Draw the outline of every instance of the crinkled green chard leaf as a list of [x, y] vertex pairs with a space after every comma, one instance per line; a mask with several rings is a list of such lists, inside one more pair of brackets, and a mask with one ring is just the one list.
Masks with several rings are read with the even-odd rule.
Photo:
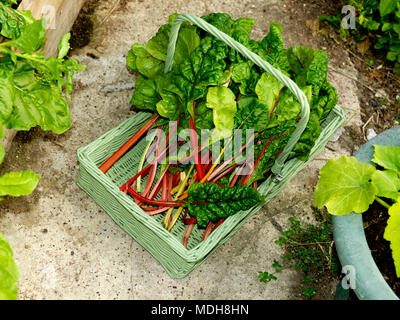
[[[316, 112], [311, 107], [310, 117], [305, 129], [293, 149], [289, 158], [297, 158], [304, 161], [307, 159], [313, 147], [321, 132], [320, 119]], [[298, 109], [298, 116], [300, 113], [301, 107], [297, 99], [291, 94], [291, 100], [286, 101], [285, 99], [281, 99], [285, 104], [289, 103], [289, 107], [292, 106], [292, 111], [296, 105]], [[305, 94], [309, 103], [311, 104], [312, 98], [311, 86], [308, 86], [302, 89]], [[276, 109], [280, 110], [279, 103]]]
[[[283, 124], [289, 120], [293, 120], [299, 117], [301, 112], [301, 106], [297, 99], [290, 90], [286, 88], [282, 88], [279, 94], [274, 103], [273, 108], [270, 112], [270, 122], [269, 127], [279, 126]], [[308, 87], [303, 88], [303, 91], [310, 101], [311, 95], [311, 86], [306, 86]]]
[[388, 146], [383, 146], [375, 145], [374, 148], [374, 156], [372, 160], [375, 163], [381, 166], [386, 169], [393, 170], [400, 174], [400, 147]]
[[389, 219], [388, 219], [384, 234], [384, 239], [390, 242], [390, 247], [392, 251], [392, 256], [394, 261], [396, 272], [397, 277], [400, 278], [400, 197], [397, 202], [389, 208]]
[[153, 78], [157, 75], [162, 74], [165, 65], [166, 53], [164, 52], [161, 53], [151, 48], [147, 48], [146, 46], [136, 43], [132, 47], [127, 57], [128, 66], [133, 70], [140, 72], [143, 75], [149, 78]]
[[71, 38], [71, 33], [64, 34], [60, 41], [58, 48], [58, 57], [56, 58], [60, 59], [65, 58], [68, 53], [70, 49], [70, 45], [69, 42]]
[[225, 72], [226, 64], [224, 60], [226, 57], [226, 45], [210, 37], [207, 37], [201, 40], [201, 45], [195, 49], [193, 53], [181, 63], [174, 66], [173, 70], [166, 75], [159, 75], [152, 79], [141, 78], [139, 85], [137, 85], [131, 103], [138, 108], [160, 111], [162, 115], [168, 117], [172, 120], [176, 120], [180, 112], [193, 114], [193, 102], [205, 96], [207, 92], [207, 87], [211, 85], [220, 85], [226, 82], [229, 77], [229, 72]]
[[[257, 41], [250, 39], [250, 33], [255, 22], [255, 19], [245, 18], [240, 18], [234, 21], [227, 13], [212, 13], [201, 17], [206, 21], [225, 33], [229, 35], [234, 39], [250, 49], [254, 51], [259, 46]], [[227, 50], [229, 59], [232, 63], [232, 68], [235, 69], [235, 65], [243, 62], [248, 63], [250, 67], [254, 64], [248, 61], [248, 59], [243, 57], [242, 55], [233, 48], [227, 47]], [[204, 31], [200, 31], [202, 38], [208, 34]], [[236, 71], [237, 75], [240, 74], [238, 72]]]
[[[279, 24], [271, 22], [270, 26], [270, 30], [267, 36], [262, 40], [258, 42], [250, 39], [248, 33], [243, 32], [241, 37], [236, 39], [243, 44], [249, 49], [267, 61], [275, 67], [286, 73], [291, 69], [283, 46], [283, 39], [281, 35], [282, 28]], [[260, 79], [261, 72], [254, 68], [254, 64], [232, 49], [230, 53], [229, 57], [232, 62], [232, 80], [236, 83], [240, 84], [239, 88], [241, 95], [254, 94], [256, 85]], [[249, 27], [247, 31], [252, 31]], [[235, 32], [233, 32], [233, 38], [234, 36]]]
[[[280, 126], [289, 120], [295, 119], [300, 115], [301, 107], [297, 99], [284, 85], [271, 75], [264, 72], [257, 84], [256, 88], [256, 92], [260, 102], [266, 106], [266, 114], [269, 118], [269, 122], [267, 128], [271, 128], [276, 126]], [[306, 86], [303, 90], [308, 98], [310, 99], [311, 93], [311, 86]]]
[[10, 6], [14, 4], [18, 4], [18, 0], [0, 0], [0, 3], [2, 3], [8, 6]]
[[328, 58], [326, 52], [319, 50], [314, 50], [308, 47], [301, 46], [299, 47], [293, 47], [287, 50], [287, 56], [292, 72], [294, 73], [295, 81], [300, 87], [304, 87], [308, 85], [312, 85], [313, 95], [317, 97], [320, 89], [325, 81], [327, 76], [328, 66]]
[[[270, 170], [274, 163], [276, 158], [284, 148], [288, 141], [297, 124], [294, 120], [290, 120], [280, 126], [274, 127], [265, 131], [260, 137], [260, 141], [264, 143], [254, 145], [254, 157], [255, 161], [261, 156], [260, 160], [254, 170], [251, 176], [247, 182], [247, 185], [251, 185], [253, 182], [267, 178], [266, 177], [266, 173]], [[264, 153], [260, 153], [263, 151], [264, 149]]]
[[[244, 45], [247, 46], [251, 40], [249, 36], [252, 30], [255, 20], [250, 18], [240, 18], [234, 21], [227, 13], [212, 13], [201, 17], [206, 21], [212, 25], [225, 33]], [[231, 53], [235, 55], [235, 50], [228, 49]], [[201, 31], [202, 36], [206, 35], [207, 32]], [[234, 59], [231, 60], [234, 61]]]
[[[231, 31], [234, 21], [230, 16], [229, 14], [225, 13], [210, 13], [212, 14], [205, 15], [201, 17], [201, 18], [207, 22], [220, 30], [225, 33], [229, 35], [231, 35]], [[200, 31], [204, 34], [206, 34], [206, 32], [204, 31]]]
[[311, 151], [315, 144], [315, 142], [318, 138], [321, 132], [320, 122], [318, 117], [315, 113], [311, 113], [306, 127], [292, 151], [289, 158], [297, 158], [303, 161], [307, 160]]
[[353, 212], [358, 213], [362, 213], [366, 211], [371, 203], [373, 202], [378, 191], [376, 186], [369, 181], [376, 170], [372, 165], [360, 162], [354, 157], [348, 157], [344, 156], [337, 159], [330, 159], [320, 171], [320, 176], [314, 196], [314, 202], [320, 209], [324, 204], [332, 215], [343, 215]]
[[0, 234], [0, 300], [16, 300], [18, 293], [18, 288], [17, 286], [19, 278], [19, 272], [17, 267], [13, 259], [13, 254], [12, 250], [10, 246], [1, 233]]
[[324, 121], [329, 113], [336, 105], [338, 97], [335, 90], [330, 84], [327, 79], [328, 63], [328, 58], [326, 52], [319, 50], [314, 50], [308, 47], [300, 46], [287, 49], [287, 55], [291, 70], [292, 76], [299, 87], [309, 89], [310, 85], [312, 92], [312, 98], [306, 93], [310, 106], [310, 119], [305, 130], [294, 148], [290, 158], [298, 158], [301, 160], [306, 160], [315, 143], [321, 132], [320, 124]]
[[255, 88], [255, 92], [257, 95], [260, 102], [265, 105], [268, 113], [269, 114], [272, 112], [276, 102], [280, 96], [282, 90], [283, 92], [284, 85], [278, 80], [273, 76], [266, 72], [262, 74], [262, 75], [257, 84]]
[[260, 43], [260, 50], [257, 51], [257, 53], [273, 66], [287, 73], [290, 69], [289, 61], [287, 57], [286, 52], [284, 49], [284, 43], [282, 35], [282, 26], [274, 22], [270, 22], [270, 30], [267, 36], [262, 39]]
[[234, 124], [234, 119], [237, 109], [235, 98], [235, 96], [232, 91], [228, 88], [224, 86], [220, 86], [216, 87], [209, 87], [206, 99], [207, 101], [207, 107], [213, 110], [213, 120], [215, 128], [212, 134], [214, 141], [227, 138], [231, 136], [233, 132]]
[[324, 121], [330, 112], [335, 106], [338, 100], [338, 96], [334, 87], [326, 79], [319, 92], [319, 97], [314, 97], [310, 102], [310, 107], [311, 113], [314, 113], [318, 118], [320, 123]]
[[196, 126], [197, 130], [206, 129], [210, 130], [214, 128], [213, 115], [213, 110], [212, 110], [207, 106], [207, 102], [205, 100], [201, 100], [196, 103], [196, 117], [195, 115], [196, 122]]
[[23, 171], [21, 172], [11, 172], [7, 173], [0, 177], [0, 196], [4, 196], [8, 195], [17, 197], [19, 196], [23, 196], [31, 194], [36, 187], [40, 179], [39, 175], [31, 171]]
[[262, 199], [259, 193], [249, 186], [242, 186], [226, 187], [220, 188], [216, 183], [193, 183], [189, 189], [188, 204], [189, 213], [197, 218], [197, 222], [200, 227], [206, 227], [210, 221], [216, 222], [217, 220], [231, 216], [242, 210], [247, 210], [258, 204]]
[[0, 3], [0, 34], [4, 37], [10, 39], [15, 39], [19, 38], [27, 25], [32, 23], [36, 20], [32, 16], [30, 10], [16, 10], [10, 7], [8, 3]]
[[165, 76], [163, 75], [158, 76], [152, 79], [149, 79], [141, 75], [139, 75], [136, 80], [135, 85], [136, 88], [133, 96], [131, 100], [131, 104], [140, 109], [155, 111], [157, 107], [157, 103], [161, 100], [161, 90], [165, 83]]
[[310, 118], [306, 128], [294, 148], [289, 158], [297, 158], [304, 161], [307, 159], [319, 136], [321, 131], [320, 125], [324, 121], [331, 110], [333, 109], [337, 102], [338, 98], [336, 91], [326, 79], [319, 92], [319, 97], [313, 96], [312, 99], [309, 90], [311, 86], [308, 86], [303, 89], [309, 101], [311, 113], [310, 114]]
[[253, 96], [245, 96], [240, 99], [237, 103], [237, 112], [235, 115], [235, 128], [239, 128], [239, 127], [243, 130], [249, 129], [253, 129], [258, 132], [259, 132], [267, 128], [269, 123], [269, 119], [270, 119], [267, 107], [263, 104], [259, 102], [257, 98]]
[[159, 96], [163, 99], [156, 104], [157, 111], [161, 116], [167, 118], [171, 120], [177, 120], [182, 110], [181, 105], [181, 101], [179, 97], [173, 93], [166, 91], [161, 91]]
[[232, 38], [233, 38], [244, 45], [248, 44], [250, 40], [249, 36], [252, 30], [253, 25], [255, 24], [255, 20], [250, 18], [239, 18], [233, 22], [231, 29], [231, 34]]
[[7, 46], [11, 46], [16, 48], [20, 50], [25, 53], [33, 53], [39, 50], [44, 45], [45, 41], [46, 27], [46, 23], [45, 18], [41, 20], [37, 20], [32, 23], [27, 25], [24, 30], [20, 37], [12, 41], [6, 42]]
[[0, 122], [4, 122], [10, 116], [13, 109], [13, 106], [15, 95], [13, 76], [12, 72], [11, 72], [6, 64], [0, 62], [0, 118]]
[[245, 95], [251, 95], [255, 93], [255, 89], [257, 84], [260, 79], [261, 75], [254, 67], [253, 69], [253, 63], [250, 61], [241, 61], [243, 62], [233, 63], [232, 66], [232, 79], [234, 83], [238, 84], [240, 94]]
[[170, 80], [162, 90], [173, 93], [178, 96], [182, 106], [182, 112], [188, 113], [193, 115], [193, 102], [206, 96], [208, 86], [216, 86], [224, 84], [229, 78], [229, 71], [225, 71], [226, 65], [225, 61], [226, 55], [226, 50], [227, 46], [221, 42], [210, 37], [206, 37], [201, 40], [201, 45], [195, 49], [191, 56], [186, 59], [180, 64], [174, 67], [175, 68], [171, 71]]
[[[170, 16], [168, 24], [161, 26], [156, 35], [148, 41], [146, 45], [135, 43], [132, 47], [127, 56], [127, 64], [132, 70], [137, 71], [144, 76], [150, 79], [162, 74], [164, 71], [167, 50], [171, 28], [177, 14], [175, 14]], [[195, 48], [199, 46], [200, 40], [195, 27], [187, 23], [183, 23], [180, 29], [177, 41], [174, 57], [174, 64], [179, 64], [193, 52]]]
[[400, 197], [400, 177], [395, 171], [391, 170], [386, 170], [382, 171], [378, 170], [374, 172], [371, 178], [372, 183], [378, 188], [377, 196], [380, 196], [393, 199], [394, 200]]

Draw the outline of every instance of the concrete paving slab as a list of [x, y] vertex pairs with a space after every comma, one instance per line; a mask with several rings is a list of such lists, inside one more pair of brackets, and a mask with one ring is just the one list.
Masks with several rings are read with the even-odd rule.
[[[40, 174], [42, 178], [37, 189], [31, 196], [15, 199], [9, 198], [0, 203], [0, 229], [13, 248], [21, 275], [19, 299], [302, 299], [298, 292], [301, 275], [292, 269], [285, 269], [279, 275], [279, 280], [266, 284], [258, 282], [258, 271], [267, 270], [275, 259], [280, 259], [285, 252], [273, 242], [279, 237], [279, 230], [288, 226], [288, 217], [295, 216], [306, 222], [313, 218], [310, 208], [319, 170], [328, 158], [352, 153], [353, 145], [345, 132], [336, 142], [330, 142], [327, 149], [283, 189], [281, 193], [264, 209], [246, 223], [236, 234], [201, 265], [184, 279], [171, 279], [155, 259], [116, 225], [107, 214], [75, 184], [78, 174], [76, 151], [133, 115], [129, 103], [135, 78], [125, 67], [125, 55], [134, 42], [145, 43], [172, 12], [189, 12], [200, 15], [212, 12], [227, 12], [235, 18], [246, 16], [257, 20], [252, 37], [260, 39], [268, 30], [268, 21], [275, 21], [283, 25], [286, 46], [297, 45], [309, 45], [316, 48], [321, 40], [313, 37], [304, 22], [305, 17], [293, 15], [293, 3], [289, 1], [235, 1], [231, 0], [219, 1], [122, 1], [118, 2], [101, 0], [95, 10], [94, 19], [103, 23], [95, 28], [93, 38], [89, 45], [74, 52], [73, 56], [88, 68], [77, 76], [71, 104], [72, 127], [68, 132], [60, 136], [34, 129], [27, 133], [19, 133], [0, 171], [31, 169]], [[349, 121], [345, 129], [360, 125], [357, 89], [353, 80], [331, 71], [329, 75], [340, 96], [339, 104], [344, 106]], [[330, 64], [336, 68], [346, 67], [347, 72], [356, 73], [345, 52], [330, 52]], [[333, 289], [321, 298], [332, 299]], [[333, 278], [331, 288], [337, 283]]]

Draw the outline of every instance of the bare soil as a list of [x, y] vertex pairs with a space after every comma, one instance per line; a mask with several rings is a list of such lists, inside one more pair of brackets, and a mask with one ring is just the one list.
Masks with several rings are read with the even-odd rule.
[[371, 250], [375, 262], [382, 274], [384, 278], [396, 294], [396, 295], [400, 296], [400, 279], [397, 278], [390, 247], [390, 243], [383, 238], [383, 235], [387, 224], [387, 220], [389, 217], [387, 210], [379, 204], [373, 204], [367, 212], [363, 214], [364, 228], [368, 244]]
[[[372, 129], [378, 134], [388, 129], [399, 125], [400, 119], [400, 76], [392, 73], [392, 65], [385, 60], [382, 54], [373, 49], [373, 45], [363, 54], [359, 52], [356, 42], [350, 38], [340, 38], [334, 27], [326, 23], [307, 23], [315, 33], [319, 33], [326, 40], [321, 44], [327, 46], [330, 57], [336, 47], [342, 48], [338, 52], [346, 51], [359, 74], [350, 74], [346, 76], [353, 79], [358, 83], [358, 96], [360, 103], [362, 126], [358, 127], [352, 126], [347, 128], [342, 141], [346, 140], [348, 144], [353, 146], [353, 154], [367, 140], [366, 133], [368, 129]], [[387, 211], [378, 204], [372, 206], [368, 212], [364, 214], [365, 231], [368, 243], [375, 261], [382, 274], [395, 293], [400, 296], [400, 280], [396, 276], [394, 265], [389, 242], [382, 238], [388, 217]], [[303, 1], [308, 4], [308, 9], [315, 18], [321, 15], [334, 15], [339, 12], [346, 1], [313, 0]], [[372, 65], [367, 61], [374, 61]]]
[[71, 47], [70, 55], [73, 50], [82, 48], [87, 45], [88, 45], [92, 38], [96, 22], [94, 18], [93, 19], [93, 14], [95, 10], [99, 3], [99, 0], [89, 0], [85, 2], [85, 3], [79, 14], [79, 15], [74, 24], [71, 31], [71, 39], [70, 43]]

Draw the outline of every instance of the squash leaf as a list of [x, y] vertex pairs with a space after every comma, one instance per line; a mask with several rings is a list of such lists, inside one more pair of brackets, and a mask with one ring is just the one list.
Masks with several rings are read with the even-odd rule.
[[400, 174], [400, 149], [399, 147], [389, 146], [380, 146], [376, 145], [375, 147], [374, 145], [374, 156], [372, 160], [375, 163], [389, 170], [393, 170]]
[[400, 202], [397, 202], [389, 208], [389, 219], [388, 219], [384, 234], [384, 239], [390, 242], [390, 247], [392, 251], [392, 256], [394, 261], [396, 272], [397, 277], [400, 278]]
[[378, 188], [377, 196], [380, 196], [393, 199], [397, 199], [399, 195], [400, 185], [400, 180], [399, 176], [395, 171], [391, 170], [386, 170], [382, 171], [378, 170], [373, 173], [371, 179], [372, 183]]
[[375, 166], [360, 162], [354, 157], [343, 156], [337, 159], [330, 159], [320, 171], [320, 176], [314, 196], [314, 202], [320, 209], [324, 204], [332, 215], [343, 215], [351, 212], [362, 213], [366, 211], [371, 203], [373, 202], [378, 191], [377, 187], [369, 181], [376, 170]]

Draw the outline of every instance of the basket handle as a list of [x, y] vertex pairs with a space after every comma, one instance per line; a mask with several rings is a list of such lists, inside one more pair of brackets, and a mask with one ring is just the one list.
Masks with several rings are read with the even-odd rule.
[[172, 70], [176, 44], [181, 24], [185, 21], [191, 22], [212, 35], [240, 53], [254, 63], [272, 75], [283, 84], [288, 87], [301, 104], [301, 118], [297, 126], [281, 154], [276, 160], [271, 170], [275, 177], [278, 181], [282, 179], [281, 172], [285, 162], [294, 147], [305, 129], [309, 120], [310, 112], [310, 107], [306, 97], [302, 90], [297, 85], [297, 84], [279, 70], [275, 68], [266, 61], [226, 34], [204, 20], [192, 14], [180, 14], [174, 21], [171, 30], [167, 52], [167, 56], [165, 66], [165, 74]]

